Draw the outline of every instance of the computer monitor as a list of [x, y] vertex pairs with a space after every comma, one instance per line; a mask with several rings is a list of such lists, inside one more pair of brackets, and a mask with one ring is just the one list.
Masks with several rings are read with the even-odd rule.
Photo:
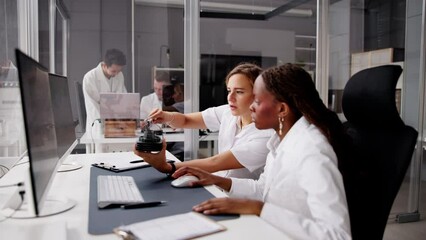
[[100, 98], [99, 102], [100, 108], [100, 117], [102, 120], [109, 119], [139, 119], [140, 115], [140, 97], [139, 93], [113, 93], [107, 92], [105, 93], [100, 93]]
[[62, 164], [59, 160], [53, 110], [49, 82], [49, 75], [47, 69], [36, 61], [20, 51], [16, 48], [16, 55], [23, 112], [28, 156], [29, 160], [29, 177], [25, 183], [26, 189], [24, 198], [26, 206], [22, 206], [13, 215], [14, 218], [24, 218], [50, 215], [65, 211], [73, 207], [75, 203], [66, 199], [60, 199], [48, 200], [47, 194], [58, 168]]
[[62, 164], [58, 170], [59, 172], [65, 171], [69, 171], [78, 169], [83, 166], [75, 164], [67, 163], [63, 163], [78, 143], [75, 130], [76, 130], [77, 121], [74, 121], [72, 111], [71, 101], [69, 89], [68, 81], [67, 77], [50, 73], [49, 74], [49, 78], [50, 92], [53, 112], [55, 127], [57, 146], [58, 155]]

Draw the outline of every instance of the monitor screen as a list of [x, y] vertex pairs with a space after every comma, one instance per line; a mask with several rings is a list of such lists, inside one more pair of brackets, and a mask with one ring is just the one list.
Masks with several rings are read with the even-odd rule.
[[66, 158], [72, 150], [71, 148], [75, 147], [76, 137], [75, 131], [76, 123], [73, 119], [72, 109], [68, 81], [67, 77], [49, 73], [50, 92], [52, 103], [56, 134], [58, 154], [59, 158]]
[[33, 207], [35, 216], [39, 215], [41, 209], [45, 199], [47, 191], [59, 164], [59, 160], [57, 152], [57, 145], [54, 120], [49, 83], [49, 77], [47, 69], [34, 60], [17, 49], [16, 55], [23, 112], [29, 161], [31, 193], [25, 194], [31, 196], [27, 200]]

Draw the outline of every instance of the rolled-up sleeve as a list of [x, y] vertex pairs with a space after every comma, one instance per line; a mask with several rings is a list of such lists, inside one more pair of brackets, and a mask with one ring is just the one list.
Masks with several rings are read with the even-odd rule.
[[222, 116], [223, 114], [229, 107], [228, 105], [221, 105], [223, 106], [216, 107], [212, 107], [205, 110], [201, 112], [204, 122], [208, 129], [212, 130], [213, 131], [219, 131], [221, 123]]
[[254, 137], [243, 144], [234, 145], [230, 150], [234, 156], [238, 161], [238, 162], [251, 172], [253, 172], [259, 169], [264, 167], [267, 155], [269, 151], [265, 144], [269, 140], [269, 136], [258, 136], [257, 139], [255, 135]]

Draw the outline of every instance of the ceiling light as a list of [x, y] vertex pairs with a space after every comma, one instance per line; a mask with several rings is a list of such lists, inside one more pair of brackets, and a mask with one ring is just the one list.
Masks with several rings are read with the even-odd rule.
[[[208, 2], [203, 0], [200, 4], [201, 10], [204, 11], [214, 12], [229, 13], [255, 14], [265, 14], [277, 9], [272, 7], [259, 6], [239, 4], [225, 3]], [[136, 5], [145, 5], [163, 7], [177, 7], [182, 8], [184, 3], [183, 0], [135, 0]], [[310, 9], [300, 9], [294, 8], [288, 10], [280, 15], [284, 16], [295, 17], [312, 17], [314, 12]]]

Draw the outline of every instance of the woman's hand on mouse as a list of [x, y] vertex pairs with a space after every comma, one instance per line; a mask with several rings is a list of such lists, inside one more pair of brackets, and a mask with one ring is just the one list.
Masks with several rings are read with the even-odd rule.
[[219, 214], [254, 214], [260, 216], [264, 203], [260, 201], [256, 200], [245, 199], [227, 198], [214, 198], [203, 202], [193, 207], [193, 210], [201, 213], [210, 215]]
[[176, 170], [176, 171], [172, 176], [172, 177], [177, 178], [181, 176], [189, 174], [192, 175], [196, 176], [200, 180], [196, 182], [194, 182], [194, 185], [200, 185], [204, 186], [209, 185], [216, 185], [228, 192], [230, 188], [232, 183], [231, 179], [227, 178], [220, 177], [198, 168], [192, 167], [183, 167]]

